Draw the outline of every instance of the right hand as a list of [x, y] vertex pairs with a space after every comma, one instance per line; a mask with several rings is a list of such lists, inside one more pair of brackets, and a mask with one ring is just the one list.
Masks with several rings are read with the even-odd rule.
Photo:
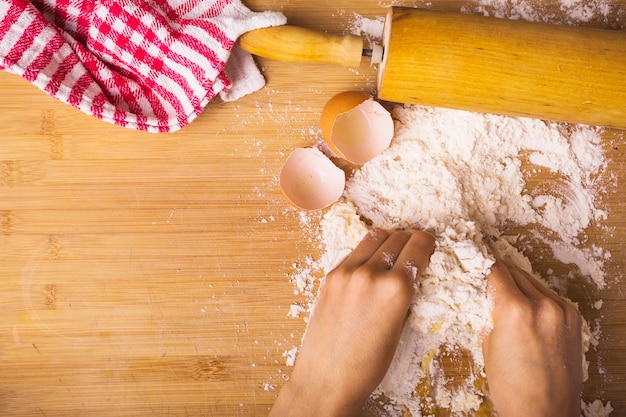
[[498, 259], [487, 276], [489, 293], [493, 300], [493, 330], [482, 340], [485, 365], [491, 400], [500, 417], [580, 417], [580, 400], [582, 388], [582, 316], [572, 303], [560, 297], [534, 277], [515, 266]]

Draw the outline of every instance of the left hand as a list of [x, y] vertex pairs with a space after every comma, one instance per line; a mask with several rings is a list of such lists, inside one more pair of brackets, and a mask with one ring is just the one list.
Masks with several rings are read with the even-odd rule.
[[352, 416], [358, 413], [367, 399], [382, 380], [391, 362], [401, 335], [420, 275], [427, 267], [434, 248], [434, 236], [424, 231], [404, 231], [390, 232], [374, 228], [347, 258], [335, 269], [328, 274], [320, 289], [319, 298], [310, 322], [291, 377], [282, 390], [269, 416]]

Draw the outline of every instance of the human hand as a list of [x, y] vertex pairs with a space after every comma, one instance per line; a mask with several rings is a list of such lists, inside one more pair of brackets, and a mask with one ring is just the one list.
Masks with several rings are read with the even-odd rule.
[[488, 292], [494, 300], [493, 319], [493, 328], [483, 341], [485, 366], [491, 399], [500, 417], [556, 417], [579, 417], [582, 385], [582, 317], [573, 304], [557, 295], [534, 277], [516, 267], [498, 259], [488, 276]]
[[272, 417], [283, 416], [352, 416], [358, 413], [367, 399], [382, 380], [391, 362], [401, 335], [420, 274], [428, 266], [430, 257], [434, 251], [434, 237], [427, 232], [411, 231], [389, 232], [374, 228], [347, 258], [335, 269], [328, 274], [321, 286], [318, 300], [312, 316], [292, 374], [280, 393], [270, 413]]

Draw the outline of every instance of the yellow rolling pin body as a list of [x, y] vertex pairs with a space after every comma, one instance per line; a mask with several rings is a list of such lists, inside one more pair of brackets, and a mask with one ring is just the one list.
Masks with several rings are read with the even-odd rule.
[[377, 96], [383, 100], [518, 116], [526, 116], [567, 122], [606, 126], [626, 129], [626, 32], [515, 21], [481, 16], [473, 16], [404, 8], [392, 8], [387, 16], [383, 41], [384, 55], [378, 71]]

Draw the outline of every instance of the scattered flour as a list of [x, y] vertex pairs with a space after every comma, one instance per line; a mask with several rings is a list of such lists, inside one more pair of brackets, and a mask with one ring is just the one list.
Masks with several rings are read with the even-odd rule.
[[[604, 161], [599, 152], [600, 134], [593, 128], [575, 127], [575, 137], [587, 136], [587, 146], [572, 145], [560, 125], [536, 120], [412, 106], [396, 106], [392, 112], [397, 122], [394, 142], [388, 150], [358, 170], [348, 182], [345, 195], [355, 206], [358, 213], [377, 226], [389, 229], [404, 228], [417, 224], [440, 233], [462, 219], [476, 224], [477, 236], [485, 233], [498, 237], [499, 231], [511, 222], [535, 232], [534, 235], [553, 247], [555, 257], [566, 264], [573, 263], [590, 276], [600, 290], [606, 286], [603, 265], [609, 254], [591, 245], [582, 249], [578, 247], [588, 243], [584, 232], [592, 223], [606, 218], [606, 213], [595, 207]], [[528, 169], [554, 174], [554, 189], [530, 191], [525, 176]]]
[[[346, 257], [372, 226], [392, 229], [418, 226], [433, 231], [437, 238], [436, 249], [411, 308], [411, 314], [391, 367], [377, 391], [388, 399], [384, 409], [390, 415], [419, 417], [433, 414], [434, 407], [448, 409], [452, 415], [464, 415], [478, 411], [486, 398], [480, 334], [491, 326], [491, 306], [486, 294], [484, 275], [494, 262], [487, 245], [497, 252], [511, 256], [520, 266], [533, 273], [530, 262], [525, 254], [537, 246], [546, 247], [546, 255], [565, 265], [573, 265], [600, 290], [608, 285], [603, 266], [612, 254], [590, 241], [586, 231], [591, 225], [599, 225], [609, 214], [598, 207], [607, 180], [606, 163], [601, 145], [601, 129], [585, 126], [572, 126], [535, 120], [423, 107], [397, 105], [393, 109], [396, 131], [392, 147], [356, 171], [347, 183], [343, 199], [328, 209], [320, 221], [319, 237], [325, 250], [319, 260], [308, 258], [292, 277], [298, 292], [312, 295], [319, 276], [327, 273]], [[608, 22], [608, 16], [617, 13], [607, 1], [562, 0], [541, 8], [534, 2], [523, 0], [477, 0], [466, 4], [461, 11], [526, 20], [574, 24], [592, 21]], [[349, 31], [372, 40], [380, 37], [382, 18], [368, 19], [356, 14]], [[465, 373], [452, 384], [441, 363], [459, 353], [465, 357]], [[610, 404], [597, 400], [581, 407], [584, 417], [607, 417], [613, 409]], [[585, 349], [597, 346], [601, 331], [599, 323], [595, 321], [593, 332], [586, 326]], [[550, 269], [546, 274], [552, 286], [558, 290], [562, 279]], [[296, 354], [295, 348], [284, 353], [291, 365]], [[536, 180], [546, 176], [551, 179], [547, 185]], [[303, 308], [296, 308], [291, 315], [299, 316]], [[310, 222], [304, 216], [300, 221], [308, 227]], [[600, 299], [593, 306], [600, 309], [603, 303]], [[409, 5], [397, 0], [393, 5]]]
[[[538, 22], [575, 25], [592, 23], [615, 26], [621, 26], [621, 19], [624, 15], [623, 10], [616, 1], [606, 0], [560, 0], [548, 1], [526, 0], [467, 0], [461, 7], [461, 12], [475, 14], [480, 13], [489, 16]], [[384, 4], [390, 6], [396, 6], [430, 8], [434, 5], [428, 0], [389, 0]], [[352, 29], [357, 30], [354, 23]]]
[[286, 359], [286, 365], [288, 366], [292, 366], [294, 365], [296, 356], [298, 351], [298, 347], [297, 346], [293, 346], [292, 348], [283, 352], [283, 357], [287, 358]]
[[359, 36], [363, 36], [368, 42], [379, 42], [382, 37], [384, 28], [384, 16], [380, 16], [374, 19], [370, 19], [355, 13], [349, 28], [350, 33]]
[[[390, 370], [377, 391], [393, 401], [398, 413], [405, 409], [415, 417], [426, 415], [429, 406], [448, 408], [454, 415], [478, 410], [487, 394], [476, 385], [484, 377], [480, 335], [491, 326], [490, 317], [491, 306], [487, 298], [484, 276], [493, 263], [484, 236], [490, 237], [490, 246], [499, 252], [513, 257], [520, 266], [532, 273], [530, 262], [522, 253], [525, 248], [514, 246], [519, 236], [505, 233], [511, 225], [521, 226], [530, 231], [525, 241], [532, 245], [528, 238], [539, 237], [553, 249], [553, 257], [566, 264], [573, 263], [601, 289], [606, 286], [602, 263], [610, 256], [587, 242], [584, 230], [595, 222], [605, 219], [607, 214], [595, 207], [605, 163], [600, 144], [600, 130], [579, 125], [569, 132], [559, 124], [530, 119], [488, 115], [452, 110], [397, 105], [392, 111], [396, 124], [396, 133], [391, 147], [355, 172], [347, 184], [344, 200], [333, 205], [325, 214], [321, 222], [321, 237], [326, 249], [317, 265], [327, 273], [353, 249], [371, 226], [394, 229], [418, 225], [434, 232], [437, 237], [437, 247], [412, 306], [410, 318]], [[446, 349], [467, 352], [472, 359], [472, 370], [463, 381], [452, 387], [437, 360]], [[530, 169], [555, 174], [556, 187], [531, 193], [525, 174]], [[426, 379], [432, 388], [427, 396], [415, 391]], [[591, 334], [586, 328], [585, 349], [589, 347]]]
[[605, 406], [600, 400], [596, 400], [588, 404], [582, 402], [581, 407], [582, 405], [583, 415], [585, 417], [608, 417], [613, 410], [613, 409], [609, 401]]
[[466, 12], [481, 12], [487, 15], [506, 18], [519, 19], [530, 21], [552, 23], [564, 23], [572, 25], [594, 21], [598, 21], [605, 24], [609, 23], [609, 17], [618, 14], [618, 10], [610, 1], [604, 0], [562, 0], [554, 2], [540, 2], [529, 0], [477, 0], [469, 2], [462, 10]]

